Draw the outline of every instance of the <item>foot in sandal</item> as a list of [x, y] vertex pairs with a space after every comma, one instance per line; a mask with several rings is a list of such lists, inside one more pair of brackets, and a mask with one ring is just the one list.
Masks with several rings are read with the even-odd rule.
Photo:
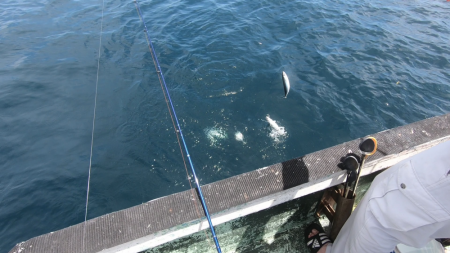
[[315, 223], [311, 223], [305, 230], [305, 240], [308, 248], [310, 248], [312, 253], [320, 253], [325, 252], [326, 246], [329, 243], [331, 243], [331, 241], [325, 233], [322, 227]]

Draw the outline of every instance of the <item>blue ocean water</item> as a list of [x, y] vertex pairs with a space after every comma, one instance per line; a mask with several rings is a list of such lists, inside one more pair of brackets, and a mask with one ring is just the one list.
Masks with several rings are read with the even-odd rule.
[[[369, 134], [450, 112], [450, 37], [450, 2], [440, 1], [295, 1], [273, 0], [251, 1], [169, 1], [156, 0], [139, 2], [162, 67], [201, 185], [296, 157]], [[84, 218], [90, 151], [102, 7], [102, 1], [48, 0], [24, 1], [5, 0], [0, 5], [0, 250], [5, 253], [20, 241], [82, 222]], [[105, 1], [90, 189], [88, 218], [129, 207], [166, 195], [189, 189], [186, 173], [177, 140], [139, 18], [133, 1]], [[290, 77], [291, 91], [285, 100], [281, 76], [283, 70]], [[285, 130], [274, 133], [268, 125], [267, 115]]]

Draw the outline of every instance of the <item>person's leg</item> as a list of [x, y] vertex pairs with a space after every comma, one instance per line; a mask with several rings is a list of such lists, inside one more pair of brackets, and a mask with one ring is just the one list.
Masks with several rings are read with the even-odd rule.
[[318, 252], [319, 253], [326, 253], [326, 249], [329, 244], [330, 243], [325, 244]]

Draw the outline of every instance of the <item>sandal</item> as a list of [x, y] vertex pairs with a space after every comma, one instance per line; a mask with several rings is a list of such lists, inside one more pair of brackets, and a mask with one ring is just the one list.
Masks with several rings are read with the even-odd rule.
[[[317, 253], [320, 249], [323, 246], [328, 243], [331, 243], [331, 241], [325, 233], [322, 227], [315, 223], [311, 223], [305, 230], [305, 239], [307, 247], [310, 248], [313, 253]], [[313, 232], [313, 230], [317, 230], [317, 234], [314, 235], [308, 238], [309, 234]]]

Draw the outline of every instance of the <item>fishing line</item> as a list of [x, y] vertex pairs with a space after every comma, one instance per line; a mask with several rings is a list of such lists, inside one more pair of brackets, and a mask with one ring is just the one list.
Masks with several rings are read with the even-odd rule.
[[90, 151], [89, 168], [88, 177], [87, 190], [86, 197], [85, 218], [85, 223], [87, 219], [88, 205], [89, 199], [90, 183], [91, 173], [92, 163], [93, 149], [94, 137], [95, 125], [96, 113], [97, 99], [98, 89], [99, 73], [100, 61], [101, 51], [102, 33], [104, 10], [104, 0], [102, 0], [102, 13], [101, 18], [100, 35], [98, 51], [97, 73], [96, 76], [95, 92], [94, 103], [94, 108], [92, 126], [91, 142]]
[[[137, 0], [135, 0], [135, 5], [139, 16], [144, 26], [145, 30], [146, 37], [148, 44], [156, 70], [168, 107], [170, 103], [171, 111], [171, 116], [178, 139], [178, 133], [181, 138], [191, 169], [192, 174], [196, 185], [201, 202], [203, 208], [211, 230], [216, 247], [217, 251], [221, 253], [221, 249], [211, 220], [207, 206], [197, 177], [195, 171], [183, 134], [171, 99], [165, 80], [152, 43], [150, 38], [149, 33], [141, 12], [140, 7]], [[176, 121], [176, 126], [174, 125]], [[173, 112], [173, 119], [172, 117]], [[183, 158], [184, 161], [184, 155]]]

